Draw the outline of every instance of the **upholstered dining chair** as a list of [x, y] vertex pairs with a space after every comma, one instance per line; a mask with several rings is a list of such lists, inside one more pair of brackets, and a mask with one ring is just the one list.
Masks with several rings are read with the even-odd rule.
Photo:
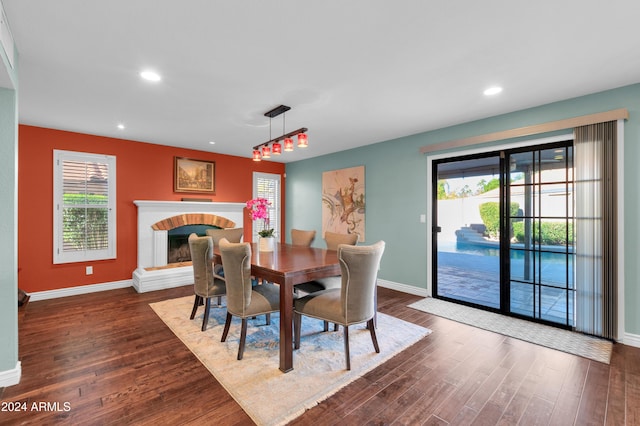
[[[306, 293], [312, 293], [328, 289], [336, 288], [340, 288], [341, 284], [341, 279], [339, 275], [335, 277], [329, 277], [303, 283], [296, 286], [296, 289], [303, 291]], [[356, 245], [359, 238], [359, 234], [344, 234], [325, 231], [325, 235], [324, 239], [328, 250], [337, 250], [338, 245], [341, 244]]]
[[[211, 236], [213, 239], [214, 246], [219, 246], [219, 242], [222, 238], [226, 238], [229, 242], [238, 243], [242, 241], [244, 229], [242, 228], [210, 228], [205, 231], [207, 236]], [[224, 280], [224, 274], [223, 269], [221, 264], [214, 264], [214, 274], [219, 278]]]
[[247, 319], [264, 313], [267, 317], [267, 324], [270, 324], [270, 313], [279, 311], [279, 288], [273, 284], [265, 283], [252, 287], [251, 278], [251, 243], [231, 243], [224, 238], [219, 241], [219, 247], [226, 278], [227, 292], [227, 316], [221, 340], [224, 343], [228, 335], [233, 315], [242, 319], [240, 341], [237, 359], [242, 360], [245, 347], [247, 328]]
[[352, 246], [344, 244], [338, 246], [338, 257], [342, 273], [341, 280], [341, 287], [337, 289], [329, 289], [294, 300], [294, 349], [300, 349], [300, 335], [302, 315], [320, 319], [325, 321], [325, 332], [327, 322], [332, 322], [343, 326], [346, 364], [347, 370], [350, 370], [349, 336], [348, 331], [350, 325], [366, 322], [376, 353], [380, 352], [375, 329], [374, 319], [376, 307], [375, 301], [377, 274], [385, 245], [385, 241], [380, 241], [372, 245], [366, 246]]
[[198, 307], [204, 304], [205, 308], [202, 326], [202, 331], [206, 330], [211, 304], [210, 302], [212, 297], [218, 297], [218, 305], [221, 305], [222, 296], [226, 294], [226, 289], [225, 282], [213, 274], [213, 239], [208, 236], [199, 237], [193, 232], [188, 239], [192, 262], [194, 278], [194, 285], [195, 299], [191, 314], [190, 319], [193, 320], [197, 311]]
[[242, 241], [244, 230], [243, 228], [224, 228], [218, 229], [214, 228], [206, 229], [206, 235], [213, 237], [214, 245], [218, 245], [220, 240], [225, 237], [229, 242], [238, 243]]
[[347, 234], [337, 233], [326, 231], [325, 234], [324, 239], [328, 250], [337, 250], [339, 244], [356, 245], [359, 238], [359, 234]]
[[312, 243], [315, 238], [316, 232], [315, 230], [307, 230], [291, 229], [291, 237], [292, 245], [309, 247]]

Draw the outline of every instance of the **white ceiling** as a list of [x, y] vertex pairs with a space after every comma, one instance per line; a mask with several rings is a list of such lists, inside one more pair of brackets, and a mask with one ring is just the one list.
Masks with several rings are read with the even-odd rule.
[[[637, 21], [640, 14], [639, 0], [483, 0], [272, 0], [107, 0], [2, 0], [19, 52], [19, 121], [26, 124], [248, 157], [253, 146], [270, 139], [267, 111], [281, 103], [293, 107], [286, 115], [286, 132], [308, 126], [309, 148], [283, 154], [278, 161], [298, 160], [640, 82], [640, 38]], [[158, 84], [142, 81], [138, 75], [143, 68], [156, 69], [164, 79]], [[505, 87], [500, 96], [484, 97], [482, 91], [493, 84]], [[283, 134], [282, 116], [272, 119], [272, 137]], [[125, 131], [115, 128], [120, 121], [126, 125]]]

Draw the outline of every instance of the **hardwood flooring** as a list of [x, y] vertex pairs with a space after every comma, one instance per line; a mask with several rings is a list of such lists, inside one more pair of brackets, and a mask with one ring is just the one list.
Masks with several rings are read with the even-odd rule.
[[[380, 311], [432, 329], [432, 334], [348, 386], [291, 423], [297, 425], [452, 425], [467, 424], [490, 425], [536, 424], [569, 425], [640, 425], [640, 349], [615, 344], [611, 365], [607, 365], [537, 346], [417, 311], [406, 307], [419, 297], [380, 288], [378, 301]], [[140, 294], [131, 288], [29, 303], [19, 314], [19, 350], [22, 367], [21, 384], [0, 390], [2, 409], [24, 407], [25, 411], [0, 411], [0, 424], [90, 424], [251, 425], [252, 421], [187, 348], [181, 343], [148, 306], [150, 302], [192, 294], [192, 288], [187, 287]]]

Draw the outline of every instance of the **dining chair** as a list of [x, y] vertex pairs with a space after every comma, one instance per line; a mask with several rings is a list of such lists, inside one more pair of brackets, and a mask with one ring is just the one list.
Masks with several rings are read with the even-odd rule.
[[195, 298], [191, 314], [190, 319], [193, 320], [197, 311], [198, 307], [204, 304], [205, 308], [203, 321], [201, 330], [205, 331], [207, 326], [211, 304], [210, 302], [212, 297], [218, 297], [218, 305], [221, 305], [222, 296], [226, 294], [225, 281], [215, 276], [213, 272], [213, 239], [209, 236], [205, 236], [199, 237], [193, 232], [188, 239], [192, 262], [194, 278], [194, 286]]
[[232, 243], [224, 238], [218, 243], [226, 278], [227, 290], [227, 315], [221, 341], [225, 343], [233, 315], [242, 319], [240, 342], [237, 359], [242, 360], [244, 351], [246, 339], [248, 318], [263, 314], [267, 315], [267, 324], [270, 324], [270, 313], [279, 311], [279, 288], [273, 284], [265, 283], [252, 287], [251, 278], [251, 243]]
[[325, 231], [324, 239], [328, 250], [337, 250], [339, 244], [343, 244], [356, 245], [359, 238], [359, 234], [348, 234], [336, 233], [328, 231]]
[[223, 238], [226, 238], [229, 242], [238, 243], [242, 241], [244, 230], [243, 228], [210, 228], [206, 230], [206, 235], [212, 237], [215, 245], [219, 245], [219, 241]]
[[307, 230], [291, 229], [291, 237], [292, 245], [310, 247], [312, 243], [315, 238], [316, 232], [315, 230]]
[[[229, 242], [238, 243], [242, 241], [244, 229], [242, 228], [210, 228], [205, 231], [207, 236], [211, 236], [213, 239], [214, 247], [219, 246], [219, 242], [222, 238], [226, 238]], [[219, 279], [224, 279], [224, 272], [221, 264], [214, 264], [214, 273]]]
[[[341, 284], [341, 276], [336, 276], [334, 277], [330, 277], [322, 278], [300, 284], [296, 286], [297, 290], [307, 293], [312, 293], [334, 288], [340, 288]], [[338, 245], [341, 244], [356, 245], [359, 238], [359, 234], [344, 234], [325, 231], [325, 235], [324, 239], [328, 250], [337, 250]]]
[[325, 332], [327, 322], [332, 322], [343, 326], [346, 364], [347, 370], [350, 370], [349, 336], [348, 331], [351, 325], [366, 322], [376, 353], [380, 352], [376, 334], [374, 318], [376, 309], [375, 297], [377, 285], [377, 275], [385, 245], [385, 241], [380, 241], [372, 245], [366, 246], [352, 246], [344, 244], [338, 246], [338, 257], [342, 274], [340, 288], [326, 290], [294, 300], [294, 348], [299, 350], [301, 337], [300, 332], [303, 315], [323, 320], [325, 324]]

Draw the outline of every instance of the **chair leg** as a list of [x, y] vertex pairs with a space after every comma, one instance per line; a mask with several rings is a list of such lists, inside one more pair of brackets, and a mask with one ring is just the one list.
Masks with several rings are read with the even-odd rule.
[[352, 369], [350, 367], [350, 357], [349, 342], [348, 331], [348, 327], [349, 326], [345, 325], [343, 326], [344, 332], [344, 339], [345, 349], [346, 365], [346, 369], [348, 370]]
[[322, 331], [327, 332], [328, 332], [329, 324], [329, 322], [325, 320], [326, 321], [323, 321], [324, 326], [324, 330]]
[[[378, 311], [374, 312], [373, 323], [374, 327], [377, 328], [377, 312]], [[370, 328], [370, 324], [371, 323], [367, 322], [366, 327], [368, 329]]]
[[218, 296], [217, 298], [218, 302], [217, 301], [218, 306], [221, 306], [222, 304], [221, 299], [222, 301], [222, 296]]
[[376, 319], [372, 318], [367, 323], [371, 336], [374, 347], [376, 353], [380, 353], [380, 351], [379, 347], [375, 330], [375, 320]]
[[294, 326], [294, 349], [298, 349], [300, 348], [301, 320], [301, 314], [294, 312], [294, 318], [293, 316]]
[[232, 318], [232, 315], [229, 313], [227, 313], [225, 324], [221, 340], [221, 342], [225, 342], [226, 338], [228, 334]]
[[195, 295], [195, 298], [193, 307], [190, 318], [192, 321], [195, 317], [195, 315], [197, 311], [197, 309], [200, 305], [200, 299], [201, 297], [197, 295]]
[[201, 330], [204, 331], [206, 330], [209, 317], [209, 313], [210, 309], [211, 299], [207, 297], [206, 300], [205, 305], [205, 309], [202, 326]]
[[377, 288], [378, 290], [377, 283], [374, 290], [374, 313], [373, 324], [374, 328], [377, 327], [377, 322], [378, 324], [377, 317], [377, 298], [378, 300], [377, 293]]
[[334, 332], [337, 332], [339, 327], [340, 326], [336, 323], [334, 323]]
[[247, 330], [247, 318], [242, 318], [242, 320], [240, 342], [237, 359], [242, 360], [245, 347], [246, 338]]
[[266, 325], [271, 325], [271, 317], [270, 313], [267, 313], [266, 316]]

